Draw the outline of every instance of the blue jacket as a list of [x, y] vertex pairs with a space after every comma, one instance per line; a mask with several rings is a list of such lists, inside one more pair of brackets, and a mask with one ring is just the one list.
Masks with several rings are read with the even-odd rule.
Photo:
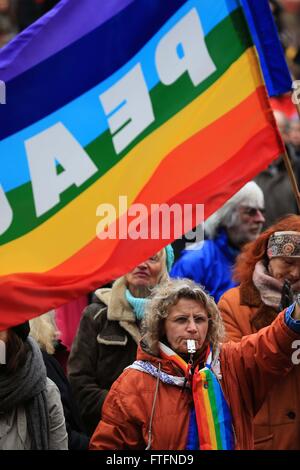
[[202, 247], [198, 250], [184, 250], [182, 255], [174, 265], [171, 271], [170, 276], [174, 278], [189, 278], [205, 287], [206, 291], [213, 296], [217, 303], [222, 294], [231, 288], [237, 285], [232, 279], [232, 269], [239, 251], [228, 244], [228, 237], [224, 229], [221, 229], [215, 239], [211, 240], [205, 240]]

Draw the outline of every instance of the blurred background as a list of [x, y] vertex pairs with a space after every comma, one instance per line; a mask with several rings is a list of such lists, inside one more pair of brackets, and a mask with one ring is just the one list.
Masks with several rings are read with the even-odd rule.
[[2, 47], [12, 39], [16, 34], [24, 29], [39, 18], [41, 16], [50, 10], [60, 0], [0, 0], [0, 47]]

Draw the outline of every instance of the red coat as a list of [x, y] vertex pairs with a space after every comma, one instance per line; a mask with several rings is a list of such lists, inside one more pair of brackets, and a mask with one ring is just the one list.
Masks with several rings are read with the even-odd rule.
[[[261, 407], [257, 406], [259, 410], [254, 419], [254, 427], [255, 449], [260, 450], [300, 450], [300, 367], [296, 365], [290, 374], [277, 383], [263, 403]], [[265, 331], [263, 327], [270, 324], [277, 315], [274, 309], [263, 304], [259, 294], [253, 284], [247, 283], [226, 292], [220, 300], [218, 305], [222, 315], [226, 330], [228, 340], [240, 341], [243, 336]], [[295, 351], [290, 346], [289, 357]]]
[[[290, 352], [291, 342], [299, 337], [285, 325], [283, 314], [280, 314], [270, 327], [244, 339], [239, 343], [228, 343], [222, 346], [220, 357], [222, 378], [221, 382], [225, 396], [231, 409], [236, 437], [236, 448], [253, 449], [252, 416], [261, 404], [272, 384], [280, 377], [291, 369]], [[104, 403], [102, 410], [102, 418], [95, 431], [90, 442], [90, 450], [144, 450], [148, 442], [148, 431], [157, 378], [134, 369], [126, 369], [113, 385]], [[155, 406], [152, 430], [152, 441], [151, 450], [184, 450], [186, 445], [189, 413], [192, 398], [189, 390], [160, 382]], [[149, 355], [139, 348], [138, 359], [150, 361], [157, 366], [161, 363], [162, 370], [172, 375], [178, 375], [178, 369], [169, 361]], [[276, 350], [277, 343], [281, 347]]]

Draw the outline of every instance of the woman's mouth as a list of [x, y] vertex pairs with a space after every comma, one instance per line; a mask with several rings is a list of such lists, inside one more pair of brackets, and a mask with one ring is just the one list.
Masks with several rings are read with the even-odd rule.
[[142, 277], [143, 278], [147, 278], [149, 277], [148, 273], [144, 272], [137, 272], [133, 274], [135, 275], [134, 276]]

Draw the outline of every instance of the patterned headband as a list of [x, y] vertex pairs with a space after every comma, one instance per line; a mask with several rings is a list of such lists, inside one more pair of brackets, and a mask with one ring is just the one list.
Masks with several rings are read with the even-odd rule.
[[274, 257], [300, 257], [300, 232], [290, 231], [282, 231], [280, 232], [276, 232], [271, 235], [268, 241], [267, 254], [268, 258], [270, 259]]

